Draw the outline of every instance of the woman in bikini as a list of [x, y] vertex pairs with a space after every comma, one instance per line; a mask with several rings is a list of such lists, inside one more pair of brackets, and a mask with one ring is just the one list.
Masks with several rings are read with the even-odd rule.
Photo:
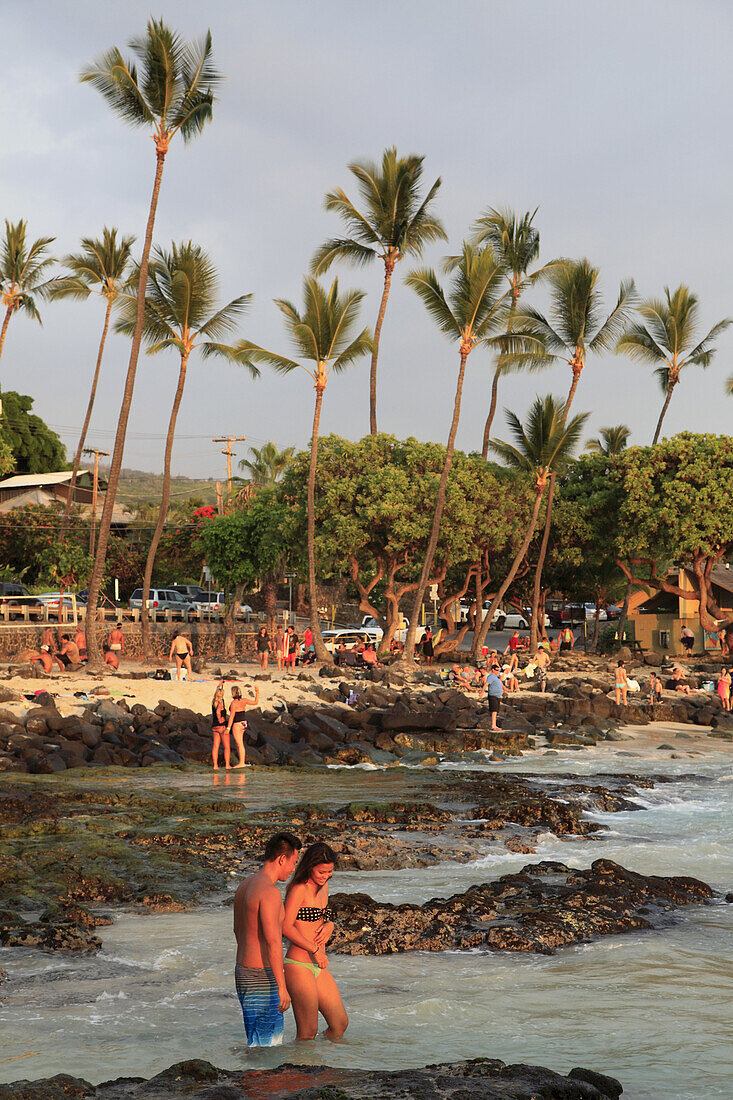
[[616, 704], [620, 705], [622, 702], [625, 707], [627, 703], [628, 680], [624, 662], [620, 659], [617, 664], [615, 679], [615, 690]]
[[291, 943], [284, 961], [286, 982], [296, 1020], [298, 1040], [311, 1040], [317, 1037], [319, 1011], [328, 1025], [324, 1037], [333, 1040], [341, 1039], [348, 1025], [348, 1018], [336, 983], [328, 968], [325, 946], [333, 931], [334, 915], [328, 904], [329, 882], [335, 868], [336, 854], [327, 844], [320, 842], [312, 845], [304, 852], [286, 891], [283, 932]]
[[223, 682], [221, 680], [217, 685], [212, 701], [212, 730], [213, 736], [212, 757], [214, 770], [218, 770], [219, 746], [223, 743], [225, 768], [230, 770], [230, 738], [227, 723], [228, 717], [225, 703]]
[[174, 657], [176, 664], [176, 680], [180, 681], [182, 667], [186, 668], [188, 676], [192, 675], [192, 670], [191, 659], [193, 655], [193, 649], [192, 644], [187, 634], [183, 632], [179, 632], [173, 639], [169, 655], [169, 660], [173, 661]]
[[254, 696], [247, 698], [242, 697], [240, 688], [236, 685], [231, 688], [232, 700], [230, 707], [228, 723], [226, 729], [226, 737], [231, 732], [238, 750], [239, 760], [234, 770], [245, 767], [244, 735], [247, 728], [247, 723], [244, 716], [247, 706], [255, 706], [258, 702], [259, 690], [256, 686]]

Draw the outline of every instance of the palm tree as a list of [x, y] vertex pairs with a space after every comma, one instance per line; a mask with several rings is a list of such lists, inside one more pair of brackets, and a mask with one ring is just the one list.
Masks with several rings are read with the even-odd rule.
[[0, 357], [3, 350], [8, 327], [13, 314], [21, 311], [41, 323], [35, 299], [48, 297], [53, 280], [46, 280], [48, 268], [56, 261], [47, 252], [55, 237], [39, 238], [30, 244], [26, 239], [28, 225], [24, 219], [14, 224], [5, 219], [5, 235], [0, 243], [0, 300], [5, 311], [0, 336]]
[[465, 241], [460, 255], [447, 259], [444, 269], [453, 274], [450, 288], [445, 293], [433, 269], [423, 269], [411, 272], [405, 280], [418, 294], [429, 313], [443, 333], [458, 343], [459, 367], [452, 418], [444, 463], [435, 503], [431, 532], [414, 601], [403, 656], [405, 663], [413, 660], [418, 620], [433, 563], [445, 501], [448, 478], [452, 463], [456, 435], [460, 416], [463, 384], [468, 356], [479, 345], [498, 346], [497, 330], [505, 325], [508, 312], [506, 300], [509, 291], [501, 292], [504, 275], [503, 263], [490, 248], [479, 249]]
[[568, 406], [549, 395], [543, 398], [537, 397], [528, 415], [526, 430], [514, 412], [505, 412], [514, 444], [493, 440], [490, 447], [512, 469], [531, 476], [533, 480], [534, 500], [529, 523], [524, 537], [507, 574], [493, 599], [479, 630], [475, 633], [473, 651], [476, 656], [483, 646], [492, 619], [526, 554], [537, 526], [541, 503], [548, 480], [554, 475], [562, 472], [572, 458], [588, 414], [579, 414], [567, 423]]
[[290, 446], [279, 452], [275, 442], [268, 441], [260, 448], [252, 446], [249, 450], [252, 457], [248, 459], [242, 459], [239, 463], [239, 468], [243, 471], [248, 470], [250, 475], [248, 482], [254, 489], [277, 483], [292, 461], [295, 451], [295, 446]]
[[637, 307], [644, 321], [631, 324], [617, 342], [616, 351], [628, 354], [633, 359], [656, 366], [655, 373], [660, 382], [665, 398], [652, 441], [653, 445], [657, 443], [674, 388], [679, 383], [681, 371], [687, 366], [708, 366], [714, 354], [713, 342], [733, 321], [730, 317], [718, 322], [699, 343], [695, 331], [698, 321], [699, 305], [697, 296], [681, 284], [674, 292], [664, 287], [665, 300], [647, 299]]
[[[588, 354], [608, 351], [618, 339], [626, 323], [635, 294], [633, 280], [621, 282], [615, 308], [603, 319], [604, 310], [598, 282], [599, 269], [592, 266], [587, 259], [563, 263], [550, 273], [551, 303], [550, 320], [532, 307], [521, 308], [517, 315], [517, 326], [538, 340], [544, 341], [548, 354], [548, 362], [565, 361], [571, 367], [572, 381], [565, 405], [566, 413], [570, 410]], [[542, 575], [549, 537], [553, 507], [555, 476], [550, 483], [544, 530], [534, 579], [532, 601], [531, 650], [535, 651], [540, 633], [539, 614]]]
[[90, 669], [96, 671], [102, 668], [96, 616], [114, 504], [117, 492], [144, 323], [145, 293], [153, 231], [165, 159], [172, 141], [179, 132], [185, 143], [197, 136], [211, 117], [214, 99], [213, 90], [222, 79], [212, 63], [211, 35], [209, 30], [199, 43], [187, 43], [160, 20], [150, 19], [144, 34], [129, 41], [134, 58], [127, 61], [117, 47], [112, 48], [81, 74], [81, 80], [90, 84], [100, 92], [116, 114], [129, 124], [150, 128], [156, 151], [156, 168], [140, 264], [137, 294], [137, 312], [122, 403], [119, 416], [88, 596], [86, 629]]
[[374, 331], [370, 375], [370, 434], [377, 435], [376, 401], [379, 343], [395, 265], [406, 255], [420, 257], [426, 244], [447, 238], [441, 223], [431, 212], [430, 206], [441, 184], [439, 177], [422, 199], [420, 195], [424, 156], [398, 157], [396, 147], [384, 150], [381, 166], [369, 161], [352, 163], [348, 168], [356, 178], [364, 212], [360, 212], [341, 188], [328, 193], [325, 200], [325, 208], [338, 214], [346, 225], [349, 236], [325, 241], [312, 260], [312, 270], [317, 276], [325, 273], [336, 260], [343, 260], [360, 266], [368, 264], [378, 257], [384, 263], [384, 280], [382, 297]]
[[[190, 356], [197, 348], [205, 359], [217, 356], [246, 365], [255, 378], [260, 372], [230, 344], [221, 341], [232, 332], [251, 300], [251, 295], [240, 296], [221, 308], [215, 309], [219, 278], [208, 255], [200, 246], [188, 242], [171, 245], [170, 252], [156, 247], [148, 272], [144, 315], [143, 338], [150, 356], [173, 347], [179, 354], [179, 374], [166, 438], [161, 502], [144, 572], [141, 617], [143, 652], [147, 658], [152, 655], [148, 602], [154, 562], [168, 512], [170, 494], [171, 458], [177, 420]], [[117, 331], [130, 336], [135, 330], [138, 308], [136, 295], [129, 295], [121, 304], [122, 316], [116, 327]]]
[[600, 428], [599, 437], [594, 438], [587, 441], [584, 448], [586, 452], [613, 457], [619, 455], [626, 449], [630, 432], [629, 426], [623, 425]]
[[[489, 245], [504, 264], [506, 277], [510, 282], [511, 294], [507, 329], [511, 329], [518, 302], [523, 290], [544, 277], [562, 262], [557, 260], [548, 263], [530, 273], [530, 267], [539, 257], [540, 243], [539, 231], [532, 223], [537, 210], [525, 213], [521, 218], [514, 211], [489, 208], [474, 224], [474, 243], [481, 247]], [[488, 456], [490, 433], [497, 405], [499, 380], [502, 375], [511, 369], [512, 363], [509, 357], [500, 355], [494, 369], [490, 407], [483, 433], [482, 456], [485, 460]]]
[[305, 277], [304, 282], [304, 308], [301, 313], [291, 302], [282, 299], [274, 301], [283, 315], [286, 328], [299, 357], [314, 365], [310, 366], [266, 350], [247, 341], [242, 341], [238, 346], [241, 355], [254, 362], [267, 362], [279, 373], [287, 374], [301, 367], [314, 380], [315, 402], [307, 492], [307, 544], [310, 621], [317, 659], [330, 663], [331, 657], [324, 645], [319, 625], [315, 561], [315, 487], [320, 419], [323, 396], [331, 372], [340, 373], [356, 360], [372, 350], [372, 336], [366, 328], [352, 338], [364, 292], [352, 290], [341, 296], [336, 278], [327, 291], [314, 277]]
[[105, 227], [101, 239], [82, 238], [82, 252], [66, 256], [63, 262], [69, 270], [68, 274], [55, 279], [51, 292], [52, 297], [71, 297], [85, 300], [93, 293], [99, 293], [106, 301], [106, 309], [89, 399], [77, 449], [73, 460], [72, 475], [59, 536], [64, 541], [81, 458], [92, 414], [113, 304], [128, 285], [128, 269], [134, 236], [122, 237], [117, 241], [118, 229]]

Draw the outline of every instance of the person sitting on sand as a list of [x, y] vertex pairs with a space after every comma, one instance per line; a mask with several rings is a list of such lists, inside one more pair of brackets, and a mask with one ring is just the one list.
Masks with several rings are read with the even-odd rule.
[[463, 688], [470, 688], [472, 681], [472, 673], [468, 670], [461, 669], [459, 665], [455, 664], [452, 667], [451, 671], [455, 685]]
[[119, 666], [119, 659], [118, 654], [110, 649], [107, 643], [103, 643], [103, 650], [104, 662], [114, 670], [118, 670]]
[[227, 735], [231, 732], [238, 750], [239, 760], [234, 770], [245, 767], [244, 735], [247, 728], [247, 723], [244, 715], [247, 707], [257, 705], [259, 696], [259, 688], [255, 687], [253, 697], [243, 698], [240, 688], [236, 685], [231, 688], [232, 700], [229, 711], [229, 717], [226, 731]]
[[487, 677], [487, 673], [485, 669], [477, 668], [474, 673], [467, 687], [468, 691], [479, 694], [482, 694], [485, 689]]
[[80, 624], [78, 625], [73, 639], [79, 651], [80, 659], [83, 662], [87, 660], [87, 648], [86, 635]]
[[181, 681], [181, 671], [185, 667], [188, 676], [192, 676], [192, 666], [191, 661], [193, 654], [193, 647], [187, 632], [179, 631], [172, 640], [169, 656], [169, 660], [173, 661], [174, 657], [176, 664], [176, 680]]
[[672, 675], [667, 681], [665, 686], [670, 690], [674, 690], [687, 695], [691, 693], [691, 690], [685, 679], [683, 671], [679, 666], [674, 666]]
[[218, 770], [219, 746], [223, 743], [225, 768], [230, 770], [230, 739], [228, 725], [228, 717], [225, 702], [223, 681], [219, 680], [212, 701], [212, 732], [213, 736], [212, 757], [214, 770]]
[[61, 635], [61, 645], [58, 651], [53, 654], [54, 659], [58, 662], [60, 669], [63, 671], [70, 667], [81, 665], [80, 654], [77, 646], [70, 638], [68, 634]]
[[32, 665], [40, 664], [45, 672], [49, 674], [53, 671], [54, 665], [54, 661], [51, 655], [44, 647], [39, 650], [26, 649], [17, 654], [14, 660], [20, 663], [28, 663]]
[[626, 706], [627, 702], [628, 680], [624, 662], [623, 660], [619, 660], [617, 664], [615, 679], [615, 690], [616, 704]]
[[506, 691], [513, 693], [519, 691], [519, 684], [517, 678], [509, 664], [505, 664], [499, 676]]
[[723, 666], [717, 681], [717, 692], [721, 700], [722, 706], [724, 711], [731, 711], [731, 675], [727, 668]]
[[369, 642], [365, 647], [361, 655], [365, 665], [372, 668], [381, 667], [376, 650], [373, 643]]

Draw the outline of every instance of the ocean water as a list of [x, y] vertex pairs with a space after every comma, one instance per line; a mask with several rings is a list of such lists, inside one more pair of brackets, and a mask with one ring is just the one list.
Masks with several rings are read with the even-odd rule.
[[[415, 953], [376, 958], [333, 956], [330, 967], [341, 988], [351, 1020], [345, 1043], [295, 1045], [292, 1017], [287, 1018], [284, 1047], [247, 1053], [232, 978], [231, 908], [205, 908], [187, 913], [141, 916], [123, 913], [112, 927], [100, 930], [105, 946], [96, 957], [74, 958], [29, 951], [0, 950], [0, 964], [11, 976], [0, 988], [0, 1081], [36, 1078], [63, 1071], [97, 1081], [123, 1075], [150, 1075], [181, 1059], [199, 1056], [226, 1068], [262, 1068], [285, 1061], [369, 1068], [393, 1068], [480, 1056], [543, 1064], [562, 1072], [580, 1064], [621, 1078], [629, 1100], [704, 1100], [733, 1097], [733, 905], [718, 904], [686, 908], [670, 925], [657, 931], [608, 938], [544, 958], [475, 952]], [[615, 752], [603, 755], [528, 756], [502, 767], [509, 771], [593, 775], [593, 770], [667, 773], [674, 781], [638, 793], [639, 812], [591, 815], [610, 828], [597, 840], [542, 837], [535, 856], [514, 855], [490, 843], [472, 864], [447, 863], [421, 870], [335, 874], [332, 890], [363, 890], [382, 900], [418, 902], [500, 876], [538, 858], [556, 858], [581, 867], [598, 857], [611, 858], [644, 873], [695, 875], [724, 892], [733, 889], [733, 765], [714, 752], [701, 759], [630, 759]], [[229, 791], [250, 806], [368, 798], [424, 795], [434, 775], [401, 771], [345, 770], [309, 777], [252, 773]], [[211, 777], [180, 777], [180, 786], [211, 784]]]

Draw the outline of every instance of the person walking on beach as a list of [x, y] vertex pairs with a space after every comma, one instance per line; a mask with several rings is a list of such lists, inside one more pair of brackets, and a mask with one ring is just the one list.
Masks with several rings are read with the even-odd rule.
[[219, 681], [212, 700], [212, 732], [213, 736], [212, 757], [214, 770], [218, 770], [219, 746], [223, 743], [225, 768], [230, 770], [230, 738], [228, 726], [228, 717], [225, 702], [223, 681]]
[[244, 735], [247, 728], [247, 722], [244, 716], [247, 707], [257, 705], [260, 690], [255, 686], [255, 692], [253, 697], [244, 698], [239, 687], [235, 685], [231, 689], [232, 700], [229, 711], [229, 717], [226, 732], [227, 738], [230, 731], [237, 747], [239, 759], [234, 769], [245, 768], [245, 760]]
[[284, 658], [285, 664], [294, 670], [298, 653], [299, 639], [292, 626], [288, 626], [285, 633], [284, 644]]
[[535, 657], [535, 678], [539, 683], [541, 692], [544, 693], [547, 687], [547, 670], [550, 664], [550, 655], [541, 642]]
[[486, 690], [490, 710], [491, 726], [491, 730], [495, 731], [498, 729], [497, 720], [501, 700], [504, 690], [499, 674], [500, 670], [498, 664], [493, 664], [486, 678]]
[[124, 635], [122, 629], [122, 624], [118, 622], [114, 628], [110, 632], [107, 638], [107, 644], [110, 651], [120, 657], [125, 651], [125, 646]]
[[348, 1026], [348, 1019], [338, 987], [328, 968], [325, 946], [333, 931], [334, 914], [328, 904], [329, 890], [328, 884], [336, 864], [336, 854], [327, 844], [318, 841], [305, 850], [286, 890], [283, 931], [290, 943], [284, 963], [287, 988], [291, 998], [297, 1027], [297, 1041], [313, 1040], [317, 1037], [319, 1012], [328, 1024], [324, 1037], [331, 1040], [340, 1040]]
[[258, 632], [256, 642], [256, 648], [261, 667], [262, 672], [267, 672], [268, 660], [271, 648], [269, 637], [265, 626], [261, 626]]
[[717, 692], [721, 700], [722, 706], [724, 711], [731, 711], [731, 675], [727, 668], [723, 666], [717, 681]]
[[192, 666], [191, 661], [193, 654], [193, 649], [191, 641], [187, 633], [182, 631], [175, 635], [172, 641], [169, 656], [169, 660], [173, 661], [174, 657], [176, 664], [176, 680], [181, 681], [181, 672], [184, 666], [189, 677], [192, 673]]
[[691, 656], [694, 644], [695, 638], [693, 631], [686, 625], [682, 626], [680, 636], [681, 642], [685, 650], [687, 656]]
[[628, 680], [624, 662], [623, 660], [619, 660], [617, 664], [615, 679], [615, 690], [616, 704], [620, 706], [621, 702], [625, 707], [627, 704], [627, 700]]
[[514, 630], [504, 651], [503, 650], [505, 656], [508, 652], [515, 656], [520, 644], [520, 636], [518, 630]]
[[283, 1036], [283, 1015], [290, 1005], [290, 996], [285, 982], [282, 940], [284, 909], [277, 883], [286, 881], [294, 870], [298, 853], [302, 846], [300, 840], [291, 832], [279, 832], [269, 839], [265, 847], [263, 864], [257, 872], [244, 880], [237, 889], [234, 900], [234, 933], [237, 944], [235, 971], [235, 988], [241, 1006], [248, 1047], [280, 1046]]

